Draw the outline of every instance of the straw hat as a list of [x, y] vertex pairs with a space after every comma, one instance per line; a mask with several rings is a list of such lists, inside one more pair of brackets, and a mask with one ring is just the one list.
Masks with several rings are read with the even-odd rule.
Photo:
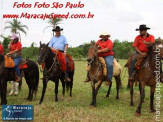
[[100, 36], [101, 39], [103, 35], [104, 36], [108, 36], [108, 39], [111, 35], [105, 32], [103, 32]]

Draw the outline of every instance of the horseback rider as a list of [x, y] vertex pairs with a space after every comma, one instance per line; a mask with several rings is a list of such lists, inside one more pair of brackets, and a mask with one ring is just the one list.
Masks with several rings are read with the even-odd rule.
[[2, 45], [0, 40], [0, 54], [3, 54], [4, 52], [3, 46]]
[[12, 57], [14, 61], [16, 74], [16, 82], [20, 82], [21, 80], [21, 75], [19, 67], [19, 64], [21, 60], [21, 51], [22, 45], [20, 41], [19, 40], [19, 36], [17, 34], [13, 33], [10, 39], [12, 40], [12, 41], [9, 46], [9, 53], [7, 53], [7, 55]]
[[[56, 28], [51, 31], [54, 31], [56, 35], [52, 37], [50, 41], [49, 46], [52, 50], [54, 50], [64, 53], [65, 58], [67, 66], [68, 67], [68, 61], [67, 56], [66, 58], [68, 48], [68, 44], [67, 40], [65, 36], [61, 35], [61, 31], [64, 30], [58, 26], [56, 26]], [[69, 71], [65, 72], [65, 79], [68, 83], [69, 82], [71, 81], [69, 77], [67, 72]], [[68, 68], [66, 69], [68, 70]]]
[[131, 62], [131, 66], [129, 75], [129, 79], [130, 81], [134, 81], [135, 80], [134, 77], [136, 72], [135, 63], [137, 62], [136, 58], [139, 54], [140, 55], [144, 57], [148, 56], [147, 55], [148, 50], [149, 52], [148, 47], [151, 46], [154, 42], [155, 44], [155, 40], [154, 36], [148, 33], [147, 30], [151, 29], [150, 28], [143, 24], [144, 25], [140, 25], [138, 29], [135, 30], [138, 31], [139, 31], [140, 35], [138, 35], [135, 39], [134, 44], [133, 42], [133, 46], [136, 51], [136, 53], [135, 53], [133, 58]]
[[[112, 81], [113, 71], [113, 56], [114, 54], [112, 50], [113, 48], [113, 42], [109, 39], [110, 35], [105, 32], [101, 34], [100, 37], [101, 39], [97, 41], [95, 45], [97, 45], [99, 47], [97, 52], [99, 56], [99, 57], [103, 57], [105, 60], [107, 67], [107, 74], [106, 81], [106, 85], [110, 85]], [[89, 76], [87, 74], [87, 79], [83, 82], [89, 82], [90, 80]]]

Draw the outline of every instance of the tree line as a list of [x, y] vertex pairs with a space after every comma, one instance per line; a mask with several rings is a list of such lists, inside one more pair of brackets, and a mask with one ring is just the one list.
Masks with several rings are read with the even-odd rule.
[[[133, 44], [133, 42], [123, 41], [121, 43], [121, 41], [117, 39], [113, 41], [114, 46], [113, 49], [114, 53], [116, 58], [121, 59], [126, 59], [132, 54], [135, 52], [132, 46]], [[73, 58], [74, 59], [79, 59], [79, 60], [87, 57], [88, 50], [90, 46], [90, 43], [84, 43], [76, 47], [69, 47], [68, 50], [68, 54], [70, 54]], [[37, 59], [38, 51], [38, 47], [36, 47], [34, 42], [30, 45], [32, 46], [27, 47], [23, 47], [22, 50], [22, 57], [24, 58], [36, 60]], [[2, 44], [4, 48], [4, 52], [6, 53], [10, 50], [8, 50], [8, 46], [11, 41], [9, 37], [2, 37], [4, 38]], [[94, 43], [95, 43], [95, 41], [91, 41]]]

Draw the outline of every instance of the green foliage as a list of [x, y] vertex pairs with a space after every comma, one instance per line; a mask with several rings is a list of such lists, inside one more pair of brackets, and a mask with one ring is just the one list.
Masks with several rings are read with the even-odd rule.
[[22, 57], [24, 58], [31, 59], [36, 61], [38, 53], [38, 47], [34, 47], [35, 43], [33, 42], [30, 47], [23, 47], [22, 50]]
[[116, 58], [121, 59], [126, 59], [132, 54], [135, 52], [132, 46], [133, 44], [133, 42], [124, 41], [120, 42], [119, 40], [114, 40], [113, 44], [114, 44], [113, 50]]
[[8, 47], [11, 41], [12, 40], [8, 37], [1, 36], [3, 37], [3, 41], [2, 44], [4, 48], [4, 53], [10, 52], [9, 51]]

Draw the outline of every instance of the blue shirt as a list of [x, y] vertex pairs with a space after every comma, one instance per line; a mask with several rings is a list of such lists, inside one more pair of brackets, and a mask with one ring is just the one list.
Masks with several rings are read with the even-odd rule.
[[55, 36], [51, 38], [49, 45], [49, 47], [51, 47], [55, 49], [58, 49], [64, 51], [65, 47], [65, 45], [69, 44], [68, 43], [66, 37], [62, 35], [61, 35], [58, 37]]

